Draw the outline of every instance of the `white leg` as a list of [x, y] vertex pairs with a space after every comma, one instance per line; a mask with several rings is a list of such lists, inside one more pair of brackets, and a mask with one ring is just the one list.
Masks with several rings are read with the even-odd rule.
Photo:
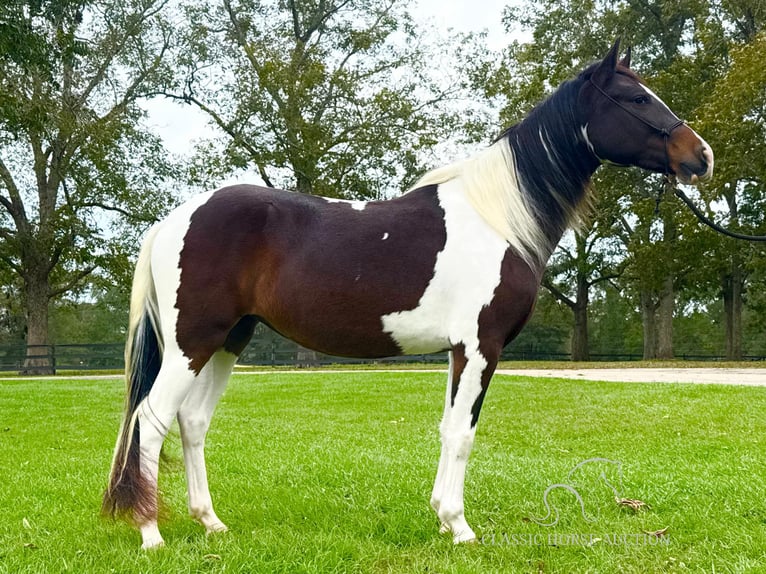
[[140, 432], [140, 449], [141, 473], [148, 484], [151, 499], [149, 503], [156, 509], [150, 516], [140, 516], [138, 525], [142, 536], [142, 548], [149, 549], [160, 547], [164, 542], [158, 528], [157, 518], [159, 457], [163, 441], [178, 410], [188, 394], [195, 380], [195, 374], [188, 369], [185, 358], [179, 353], [170, 354], [166, 352], [163, 358], [163, 365], [149, 394], [138, 408], [138, 421]]
[[[473, 445], [480, 402], [494, 367], [495, 361], [490, 363], [476, 350], [465, 354], [465, 359], [458, 354], [451, 361], [451, 373], [453, 378], [448, 387], [445, 415], [441, 425], [442, 452], [431, 502], [441, 523], [441, 532], [452, 532], [454, 543], [476, 541], [476, 535], [466, 521], [464, 514], [464, 482], [467, 463]], [[457, 381], [457, 391], [453, 398], [453, 381]]]
[[[444, 480], [447, 458], [447, 453], [446, 445], [442, 439], [441, 452], [437, 472], [430, 501], [430, 505], [438, 515], [444, 488]], [[448, 425], [451, 411], [451, 402], [453, 381], [456, 377], [454, 372], [456, 367], [455, 361], [454, 352], [450, 350], [449, 355], [449, 367], [444, 410], [440, 428], [442, 432], [446, 425]], [[441, 524], [441, 532], [445, 532], [449, 529], [445, 524]], [[460, 373], [456, 376], [459, 380]]]
[[204, 453], [205, 437], [211, 421], [214, 410], [225, 388], [236, 359], [235, 355], [219, 350], [202, 370], [189, 394], [183, 403], [178, 413], [178, 419], [182, 442], [187, 481], [189, 511], [192, 517], [204, 526], [208, 534], [227, 530], [226, 525], [219, 519], [214, 511], [208, 484]]

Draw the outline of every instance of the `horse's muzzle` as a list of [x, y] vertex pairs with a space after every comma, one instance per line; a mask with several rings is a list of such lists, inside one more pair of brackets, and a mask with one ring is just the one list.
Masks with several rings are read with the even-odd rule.
[[713, 174], [714, 162], [714, 156], [712, 150], [709, 145], [692, 130], [698, 140], [692, 153], [682, 158], [675, 166], [671, 160], [671, 165], [674, 169], [675, 174], [679, 181], [685, 184], [696, 185], [711, 178]]

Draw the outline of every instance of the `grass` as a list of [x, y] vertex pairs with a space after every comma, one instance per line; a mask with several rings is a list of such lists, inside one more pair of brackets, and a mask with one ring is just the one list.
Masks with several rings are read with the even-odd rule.
[[[454, 547], [439, 529], [427, 502], [438, 458], [438, 427], [445, 376], [438, 373], [350, 373], [255, 374], [236, 375], [222, 401], [207, 442], [210, 479], [218, 513], [232, 531], [209, 538], [186, 516], [183, 467], [177, 461], [160, 475], [171, 516], [162, 530], [168, 547], [156, 552], [141, 552], [139, 534], [128, 526], [99, 518], [98, 511], [119, 420], [123, 384], [118, 380], [1, 381], [0, 391], [0, 573], [95, 572], [478, 572], [566, 573], [763, 572], [766, 554], [765, 388], [669, 384], [631, 384], [496, 377], [486, 401], [468, 473], [466, 503], [468, 519], [485, 544]], [[547, 528], [528, 519], [544, 516], [543, 493], [550, 484], [568, 482], [581, 494], [590, 523], [584, 519], [574, 495], [554, 488], [548, 499], [560, 511], [560, 523]], [[638, 512], [617, 505], [602, 475], [625, 497], [645, 501], [651, 508]], [[622, 462], [622, 481], [615, 464], [594, 462], [567, 476], [579, 462], [596, 457]], [[641, 534], [666, 528], [668, 536], [659, 540]], [[171, 451], [179, 452], [178, 439], [171, 441]]]

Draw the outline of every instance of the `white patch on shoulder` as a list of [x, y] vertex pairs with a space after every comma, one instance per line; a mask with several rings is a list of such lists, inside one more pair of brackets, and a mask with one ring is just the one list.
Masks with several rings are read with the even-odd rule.
[[353, 209], [359, 211], [363, 211], [366, 207], [368, 202], [359, 200], [350, 200], [335, 198], [330, 198], [324, 197], [323, 199], [329, 203], [341, 203], [350, 205]]
[[478, 352], [478, 317], [483, 308], [490, 304], [501, 278], [501, 264], [509, 245], [474, 209], [463, 191], [460, 177], [439, 185], [438, 194], [440, 204], [445, 214], [446, 244], [437, 257], [433, 276], [415, 308], [382, 316], [383, 330], [393, 338], [404, 353], [413, 354], [439, 351], [458, 343], [464, 343], [468, 355]]

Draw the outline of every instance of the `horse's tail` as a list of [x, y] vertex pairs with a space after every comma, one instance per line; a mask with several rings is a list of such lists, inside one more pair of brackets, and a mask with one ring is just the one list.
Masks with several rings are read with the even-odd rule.
[[138, 408], [153, 386], [161, 365], [163, 341], [157, 308], [157, 301], [151, 266], [151, 254], [153, 242], [159, 226], [155, 225], [146, 236], [140, 251], [133, 278], [130, 307], [129, 324], [125, 352], [125, 365], [127, 390], [123, 418], [112, 463], [108, 486], [103, 496], [102, 513], [112, 517], [123, 517], [129, 520], [140, 522], [142, 518], [156, 516], [157, 510], [156, 496], [150, 494], [152, 490], [141, 472]]

